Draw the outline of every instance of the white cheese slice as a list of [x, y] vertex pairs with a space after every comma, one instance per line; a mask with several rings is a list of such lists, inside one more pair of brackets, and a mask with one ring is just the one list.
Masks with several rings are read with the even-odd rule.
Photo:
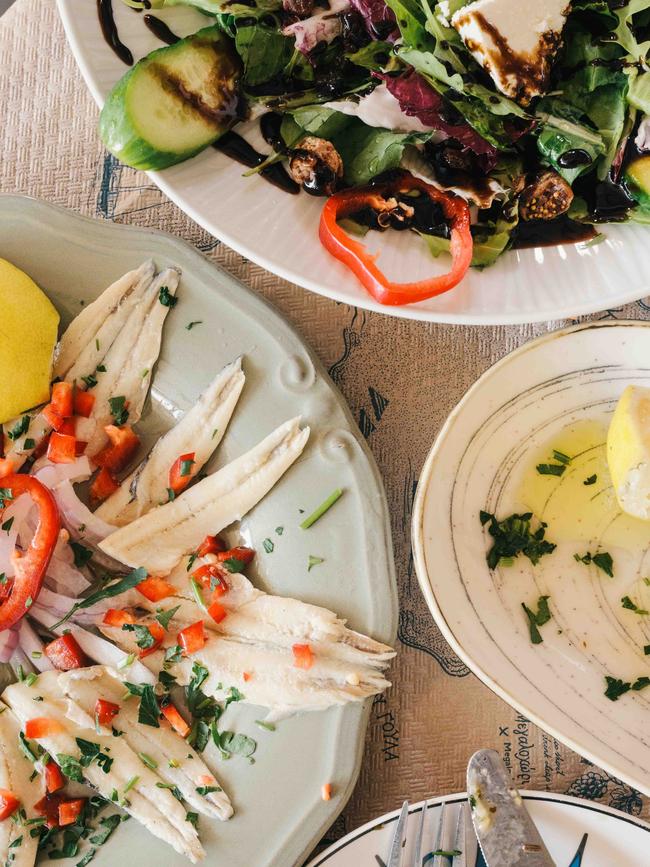
[[569, 0], [475, 0], [457, 11], [452, 18], [452, 24], [477, 61], [491, 76], [496, 86], [501, 92], [523, 104], [546, 91], [551, 67], [561, 42], [562, 32], [569, 9]]

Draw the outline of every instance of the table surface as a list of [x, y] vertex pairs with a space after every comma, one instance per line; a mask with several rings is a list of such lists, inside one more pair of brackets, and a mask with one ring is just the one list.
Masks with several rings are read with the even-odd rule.
[[[362, 773], [350, 802], [327, 836], [330, 841], [408, 798], [412, 800], [463, 790], [466, 762], [476, 747], [494, 747], [502, 753], [518, 786], [585, 796], [638, 815], [650, 816], [650, 800], [583, 759], [529, 722], [485, 687], [452, 652], [429, 615], [415, 578], [410, 545], [411, 508], [419, 473], [431, 443], [451, 409], [477, 377], [494, 362], [524, 342], [568, 321], [529, 326], [467, 328], [398, 320], [329, 301], [269, 274], [218, 242], [185, 216], [142, 174], [122, 166], [106, 153], [96, 133], [97, 112], [71, 56], [52, 0], [19, 0], [0, 20], [0, 100], [4, 117], [0, 129], [0, 191], [37, 196], [96, 218], [159, 228], [184, 238], [273, 303], [315, 349], [348, 402], [382, 472], [391, 511], [400, 599], [398, 655], [392, 670], [393, 688], [373, 702]], [[606, 312], [594, 318], [650, 318], [650, 305], [642, 302]]]

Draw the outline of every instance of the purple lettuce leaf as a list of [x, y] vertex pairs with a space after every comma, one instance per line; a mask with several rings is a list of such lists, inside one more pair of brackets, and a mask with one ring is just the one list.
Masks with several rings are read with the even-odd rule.
[[399, 30], [394, 12], [389, 8], [384, 0], [351, 0], [351, 6], [363, 17], [366, 28], [370, 36], [376, 40], [395, 41], [399, 36]]

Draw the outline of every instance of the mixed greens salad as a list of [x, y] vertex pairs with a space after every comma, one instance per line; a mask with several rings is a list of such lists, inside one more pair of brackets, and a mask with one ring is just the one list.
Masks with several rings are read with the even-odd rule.
[[[140, 169], [162, 169], [228, 139], [236, 125], [259, 117], [270, 151], [257, 159], [259, 172], [288, 167], [287, 189], [331, 197], [335, 202], [321, 222], [320, 236], [327, 249], [350, 267], [378, 301], [391, 304], [420, 300], [455, 286], [469, 266], [488, 267], [510, 247], [598, 238], [594, 225], [621, 220], [650, 221], [650, 78], [646, 73], [650, 41], [650, 0], [547, 0], [534, 3], [529, 0], [337, 0], [123, 0], [130, 6], [151, 11], [177, 5], [193, 5], [206, 14], [206, 28], [144, 57], [115, 87], [104, 106], [100, 125], [104, 143], [119, 159]], [[411, 229], [422, 235], [435, 256], [451, 250], [454, 263], [448, 276], [414, 284], [392, 284], [380, 273], [363, 245], [348, 234], [388, 228]], [[427, 188], [410, 187], [411, 177], [426, 181]]]

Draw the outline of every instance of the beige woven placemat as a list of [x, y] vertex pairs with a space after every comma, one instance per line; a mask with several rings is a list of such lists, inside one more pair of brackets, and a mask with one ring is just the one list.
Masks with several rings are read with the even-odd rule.
[[[593, 798], [636, 814], [650, 814], [650, 803], [625, 784], [586, 762], [523, 718], [472, 676], [444, 641], [426, 609], [414, 575], [409, 538], [411, 505], [418, 474], [435, 434], [462, 394], [489, 365], [528, 339], [562, 323], [535, 326], [466, 328], [416, 323], [365, 312], [315, 296], [262, 270], [215, 240], [183, 214], [140, 173], [119, 166], [105, 152], [96, 133], [97, 112], [68, 49], [53, 0], [20, 0], [0, 21], [0, 191], [37, 196], [94, 217], [160, 228], [181, 236], [274, 303], [315, 349], [345, 396], [377, 460], [384, 479], [391, 511], [401, 605], [397, 661], [392, 670], [393, 689], [374, 702], [360, 781], [348, 806], [327, 837], [332, 839], [409, 798], [414, 799], [462, 790], [467, 759], [479, 746], [494, 747], [504, 755], [517, 785]], [[641, 302], [600, 315], [618, 318], [649, 318], [650, 307]]]

